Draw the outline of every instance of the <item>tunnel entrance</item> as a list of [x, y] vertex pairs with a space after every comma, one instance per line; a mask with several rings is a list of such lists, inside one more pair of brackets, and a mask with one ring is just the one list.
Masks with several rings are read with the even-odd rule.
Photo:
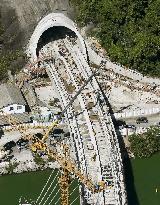
[[39, 54], [39, 52], [43, 46], [44, 46], [48, 43], [59, 39], [63, 39], [67, 37], [65, 36], [69, 36], [71, 38], [77, 38], [77, 36], [74, 31], [73, 31], [66, 27], [62, 26], [54, 26], [49, 28], [45, 31], [43, 33], [39, 39], [36, 50], [36, 54], [38, 58]]
[[[62, 13], [56, 13], [58, 12], [54, 13], [51, 13], [46, 16], [40, 20], [40, 21], [36, 27], [31, 37], [26, 51], [28, 56], [31, 60], [32, 61], [36, 61], [37, 59], [40, 48], [42, 49], [42, 45], [45, 44], [45, 40], [49, 39], [49, 36], [51, 35], [51, 37], [58, 36], [59, 39], [59, 35], [66, 34], [68, 33], [70, 35], [76, 36], [77, 41], [80, 49], [86, 59], [87, 59], [87, 52], [85, 42], [74, 22], [69, 18]], [[46, 33], [52, 33], [49, 35], [50, 34], [48, 34]], [[47, 36], [47, 38], [44, 37]], [[37, 47], [38, 44], [38, 49]]]

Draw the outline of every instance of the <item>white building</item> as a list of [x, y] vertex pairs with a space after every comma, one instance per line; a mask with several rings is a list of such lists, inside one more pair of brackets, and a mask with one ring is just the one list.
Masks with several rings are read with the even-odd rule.
[[11, 114], [24, 113], [26, 109], [26, 103], [21, 93], [21, 92], [18, 87], [17, 87], [13, 84], [1, 84], [0, 87], [0, 115], [7, 114]]

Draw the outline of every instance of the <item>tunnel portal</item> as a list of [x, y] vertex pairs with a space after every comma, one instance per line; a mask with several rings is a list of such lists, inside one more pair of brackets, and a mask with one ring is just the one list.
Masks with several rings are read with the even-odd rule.
[[77, 36], [75, 32], [64, 26], [54, 26], [49, 28], [45, 31], [43, 33], [39, 39], [38, 42], [36, 50], [36, 54], [38, 58], [39, 54], [39, 52], [43, 46], [44, 46], [50, 42], [51, 42], [55, 41], [59, 39], [63, 39], [67, 36], [71, 38], [77, 38]]
[[40, 49], [46, 44], [52, 40], [55, 40], [61, 38], [59, 37], [64, 38], [66, 35], [75, 37], [76, 36], [78, 40], [79, 44], [79, 48], [86, 59], [87, 59], [87, 53], [86, 46], [84, 40], [79, 31], [79, 30], [74, 22], [62, 13], [51, 13], [49, 14], [40, 20], [33, 33], [28, 44], [26, 52], [31, 61], [35, 62], [38, 56]]

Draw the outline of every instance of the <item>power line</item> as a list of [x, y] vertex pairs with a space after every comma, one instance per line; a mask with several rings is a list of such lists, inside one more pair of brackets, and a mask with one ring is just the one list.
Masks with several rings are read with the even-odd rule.
[[37, 203], [41, 196], [49, 181], [51, 177], [55, 170], [54, 168], [50, 175], [48, 179], [41, 192], [39, 196], [36, 201], [36, 203]]
[[[57, 184], [47, 198], [44, 204], [42, 205], [45, 205], [48, 200], [56, 188], [57, 186]], [[56, 196], [58, 192], [59, 194], [59, 189], [56, 194]], [[54, 196], [54, 198], [55, 198], [55, 197]]]
[[[55, 204], [55, 205], [59, 202], [60, 198], [61, 197], [59, 197], [56, 203]], [[49, 203], [48, 205], [50, 205]]]
[[70, 197], [77, 188], [78, 187], [80, 186], [78, 184], [73, 190], [70, 195]]
[[56, 194], [59, 194], [59, 189], [58, 191], [51, 200], [49, 204], [47, 205], [49, 205], [53, 202], [54, 198], [58, 195]]
[[71, 204], [70, 202], [70, 205], [72, 205], [79, 197], [78, 195]]
[[[59, 173], [59, 170], [51, 183], [49, 187], [42, 198], [39, 204], [40, 205], [47, 194], [47, 193], [51, 187], [57, 177]], [[57, 187], [57, 184], [56, 185]]]
[[70, 187], [74, 181], [73, 179], [72, 182], [70, 183]]

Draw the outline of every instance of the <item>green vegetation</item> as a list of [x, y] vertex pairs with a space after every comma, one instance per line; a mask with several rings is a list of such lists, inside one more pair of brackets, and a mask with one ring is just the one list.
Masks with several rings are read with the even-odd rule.
[[[128, 183], [128, 187], [127, 187], [129, 199], [129, 205], [158, 205], [160, 201], [160, 154], [158, 153], [147, 159], [135, 159], [131, 160], [132, 169], [133, 173], [133, 177], [132, 179], [131, 174], [128, 169], [128, 172], [127, 170]], [[133, 183], [132, 185], [134, 186], [136, 194], [134, 195], [134, 191], [131, 187], [131, 183]], [[136, 195], [137, 195], [138, 200], [137, 201], [136, 200]], [[157, 190], [159, 192], [156, 192], [156, 188]]]
[[24, 55], [22, 51], [18, 51], [19, 50], [15, 51], [8, 51], [5, 53], [0, 53], [0, 81], [2, 80], [6, 80], [8, 77], [8, 70], [10, 70], [12, 74], [14, 74], [21, 70], [22, 68], [25, 64], [26, 60], [25, 53]]
[[9, 164], [6, 168], [7, 172], [10, 174], [12, 174], [14, 169], [20, 164], [16, 162], [13, 163], [9, 162]]
[[130, 67], [137, 70], [146, 75], [160, 77], [160, 1], [156, 0], [152, 1], [153, 0], [70, 0], [75, 6], [77, 13], [77, 20], [80, 25], [85, 25], [91, 22], [95, 24], [95, 29], [92, 30], [91, 35], [95, 36], [99, 39], [101, 44], [107, 51], [112, 61], [118, 62], [127, 67]]
[[42, 166], [43, 167], [46, 163], [46, 162], [43, 158], [39, 156], [40, 155], [36, 153], [34, 156], [34, 161], [38, 166]]
[[135, 156], [140, 158], [145, 157], [149, 157], [153, 154], [160, 151], [160, 128], [155, 126], [156, 127], [150, 127], [146, 133], [140, 134], [134, 134], [130, 136], [129, 135], [129, 140], [131, 144], [131, 150], [134, 154]]

